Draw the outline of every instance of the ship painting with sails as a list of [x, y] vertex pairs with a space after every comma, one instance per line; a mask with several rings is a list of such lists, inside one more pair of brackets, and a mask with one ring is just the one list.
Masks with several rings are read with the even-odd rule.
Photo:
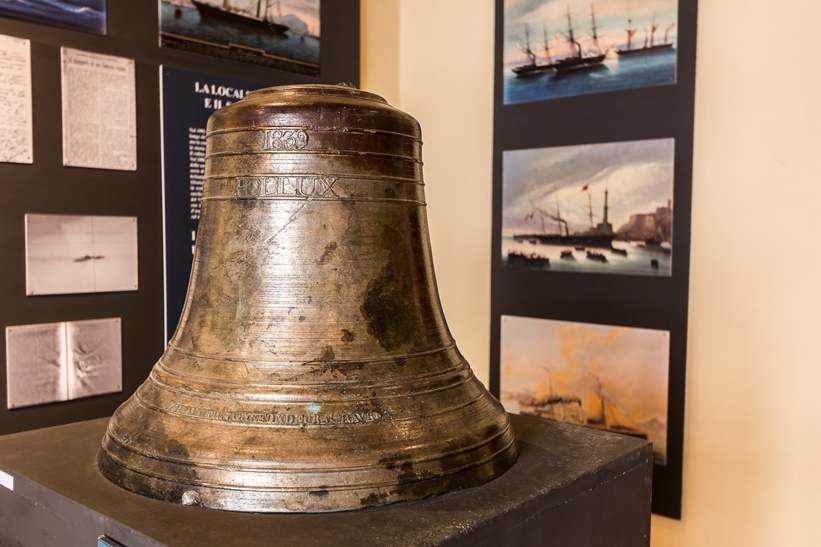
[[666, 456], [670, 336], [669, 331], [508, 315], [501, 315], [499, 384], [500, 400], [508, 412], [570, 423], [647, 440], [653, 442], [656, 463], [665, 464]]
[[528, 56], [529, 62], [512, 68], [513, 73], [518, 77], [527, 77], [550, 71], [554, 71], [556, 75], [568, 74], [574, 71], [599, 67], [604, 62], [607, 52], [601, 48], [598, 37], [595, 13], [591, 4], [591, 36], [594, 47], [594, 53], [585, 53], [577, 35], [574, 31], [569, 5], [566, 12], [567, 21], [567, 33], [561, 33], [566, 41], [568, 54], [564, 57], [554, 60], [550, 52], [549, 42], [546, 24], [544, 28], [544, 39], [543, 46], [546, 62], [537, 64], [537, 57], [531, 48], [528, 28], [525, 24], [525, 42], [524, 46], [516, 45]]
[[[621, 0], [504, 0], [504, 8], [501, 74], [504, 95], [503, 102], [507, 105], [533, 101], [673, 84], [677, 81], [679, 15], [678, 0], [659, 0], [640, 2]], [[687, 35], [693, 29], [685, 28]]]
[[320, 0], [162, 0], [160, 12], [160, 42], [162, 46], [207, 55], [315, 76], [319, 74], [321, 41]]

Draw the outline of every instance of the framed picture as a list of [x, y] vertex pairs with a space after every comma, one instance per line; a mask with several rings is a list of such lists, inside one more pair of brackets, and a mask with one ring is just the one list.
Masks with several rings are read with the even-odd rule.
[[578, 424], [648, 440], [653, 443], [654, 463], [663, 466], [667, 464], [667, 433], [670, 335], [668, 331], [550, 320], [503, 315], [501, 319], [500, 400], [509, 412]]
[[503, 59], [504, 103], [509, 104], [676, 83], [678, 19], [678, 0], [598, 0], [591, 3], [587, 0], [504, 0], [504, 34]]
[[502, 237], [502, 263], [509, 268], [522, 268], [549, 271], [635, 275], [670, 276], [673, 253], [673, 205], [674, 139], [649, 140], [504, 151], [503, 158]]
[[163, 46], [312, 75], [318, 75], [320, 67], [320, 0], [160, 0], [160, 41]]
[[0, 15], [9, 16], [52, 25], [104, 35], [106, 34], [106, 0], [32, 0], [28, 1], [0, 1]]

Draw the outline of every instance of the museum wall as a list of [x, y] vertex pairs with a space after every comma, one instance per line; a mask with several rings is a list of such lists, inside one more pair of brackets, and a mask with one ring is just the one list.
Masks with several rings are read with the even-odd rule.
[[[689, 323], [684, 451], [684, 492], [682, 521], [653, 516], [652, 545], [658, 547], [737, 545], [756, 546], [821, 544], [821, 526], [816, 515], [821, 504], [821, 480], [815, 466], [821, 457], [821, 429], [814, 422], [821, 379], [817, 343], [821, 320], [821, 184], [821, 67], [816, 58], [814, 38], [821, 7], [817, 0], [802, 0], [778, 5], [768, 0], [750, 0], [742, 5], [732, 0], [704, 0], [699, 4]], [[487, 384], [489, 376], [493, 66], [493, 0], [362, 0], [362, 85], [415, 116], [423, 127], [426, 192], [435, 266], [443, 307], [452, 333], [479, 378]]]

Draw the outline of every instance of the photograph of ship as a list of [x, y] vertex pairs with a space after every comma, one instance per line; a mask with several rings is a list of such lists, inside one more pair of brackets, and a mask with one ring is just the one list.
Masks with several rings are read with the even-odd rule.
[[502, 227], [501, 250], [503, 264], [509, 268], [567, 272], [660, 276], [670, 276], [673, 256], [672, 241], [673, 213], [674, 138], [503, 151]]
[[320, 66], [320, 0], [161, 0], [160, 42], [162, 46], [266, 66], [309, 75], [318, 75]]
[[676, 78], [676, 49], [678, 0], [542, 0], [504, 0], [503, 77], [504, 103], [508, 104], [652, 86], [675, 84]]
[[30, 0], [24, 1], [0, 0], [0, 15], [13, 17], [99, 34], [106, 35], [106, 0]]
[[508, 412], [568, 422], [633, 436], [653, 442], [654, 460], [659, 465], [666, 465], [669, 348], [670, 336], [668, 331], [560, 321], [503, 315], [501, 319], [500, 388], [501, 401]]

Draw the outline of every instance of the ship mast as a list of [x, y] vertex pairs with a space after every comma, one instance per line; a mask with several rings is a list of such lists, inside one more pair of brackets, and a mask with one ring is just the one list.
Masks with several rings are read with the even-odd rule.
[[530, 60], [530, 65], [536, 65], [536, 55], [532, 52], [529, 39], [529, 29], [527, 25], [525, 25], [525, 47], [524, 51]]
[[657, 29], [658, 29], [659, 25], [656, 23], [655, 18], [655, 14], [654, 12], [651, 26], [650, 41], [650, 46], [652, 49], [654, 42], [654, 34]]
[[598, 55], [601, 55], [601, 49], [598, 40], [596, 23], [594, 9], [591, 3], [591, 8], [592, 30], [592, 36]]
[[[569, 6], [567, 8], [568, 30], [568, 39], [570, 44], [571, 50], [571, 57], [576, 56], [581, 60], [582, 54], [581, 45], [575, 40], [573, 32], [572, 23]], [[576, 50], [578, 54], [576, 55]]]
[[544, 33], [544, 47], [547, 60], [548, 64], [552, 64], [552, 61], [549, 49], [549, 45], [548, 34], [547, 29], [545, 24], [543, 29]]
[[604, 212], [603, 219], [603, 224], [606, 226], [608, 223], [608, 191], [606, 188], [605, 190]]
[[638, 30], [639, 29], [633, 29], [632, 26], [632, 19], [628, 19], [628, 29], [626, 29], [627, 35], [627, 44], [626, 49], [628, 52], [631, 48], [631, 42], [632, 38]]

